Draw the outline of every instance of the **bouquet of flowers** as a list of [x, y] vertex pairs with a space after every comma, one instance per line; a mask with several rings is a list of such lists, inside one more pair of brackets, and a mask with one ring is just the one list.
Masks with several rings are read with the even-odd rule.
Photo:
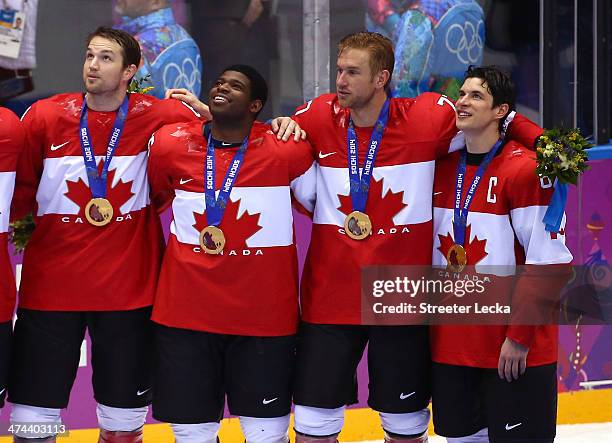
[[536, 145], [537, 167], [536, 171], [539, 175], [549, 177], [553, 182], [556, 178], [559, 184], [576, 184], [578, 179], [579, 175], [588, 169], [587, 161], [588, 159], [586, 149], [594, 146], [582, 136], [578, 128], [566, 129], [555, 128], [547, 131], [538, 139]]
[[537, 163], [536, 172], [541, 176], [547, 176], [556, 186], [543, 221], [547, 232], [559, 232], [567, 200], [568, 184], [576, 184], [580, 175], [588, 169], [587, 161], [588, 156], [585, 150], [593, 146], [582, 136], [577, 128], [568, 129], [560, 128], [555, 128], [544, 132], [536, 143], [536, 155]]
[[9, 225], [9, 239], [14, 246], [14, 250], [16, 254], [23, 252], [30, 238], [35, 227], [35, 224], [31, 213], [23, 218], [14, 222]]

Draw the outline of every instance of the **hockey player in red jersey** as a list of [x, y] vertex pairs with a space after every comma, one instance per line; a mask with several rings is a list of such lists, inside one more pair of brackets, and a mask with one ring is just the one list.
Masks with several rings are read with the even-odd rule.
[[[415, 99], [388, 99], [387, 91], [394, 64], [393, 47], [389, 40], [377, 34], [363, 32], [346, 37], [340, 42], [337, 65], [336, 94], [325, 94], [310, 101], [296, 111], [294, 118], [306, 132], [318, 158], [317, 199], [314, 211], [312, 236], [301, 286], [302, 323], [298, 350], [295, 393], [295, 426], [298, 442], [336, 442], [343, 425], [345, 405], [356, 402], [355, 371], [364, 350], [368, 344], [369, 390], [368, 404], [380, 414], [386, 442], [426, 442], [429, 418], [430, 382], [430, 361], [428, 331], [426, 327], [361, 325], [360, 286], [362, 267], [370, 265], [431, 265], [432, 231], [432, 195], [435, 160], [464, 145], [455, 126], [454, 104], [440, 94], [426, 93]], [[538, 127], [517, 115], [510, 128], [532, 143], [540, 133]], [[272, 127], [282, 129], [287, 122], [275, 120]]]
[[22, 150], [24, 134], [20, 121], [10, 110], [0, 107], [0, 408], [4, 407], [4, 400], [6, 393], [10, 354], [10, 346], [12, 331], [12, 319], [15, 306], [16, 290], [15, 279], [8, 252], [8, 230], [11, 200], [13, 195], [15, 180], [15, 174], [18, 158]]
[[142, 442], [142, 430], [151, 396], [152, 325], [150, 315], [163, 249], [163, 238], [158, 218], [150, 203], [146, 172], [147, 142], [151, 134], [164, 124], [197, 119], [197, 115], [182, 102], [160, 99], [136, 93], [126, 94], [127, 86], [140, 64], [140, 47], [128, 33], [101, 27], [88, 37], [82, 76], [86, 93], [61, 94], [37, 102], [24, 114], [25, 146], [18, 165], [12, 217], [20, 218], [29, 213], [34, 213], [36, 227], [25, 252], [9, 382], [9, 400], [14, 404], [10, 420], [15, 424], [37, 423], [35, 427], [17, 426], [16, 441], [55, 441], [54, 426], [40, 426], [61, 423], [60, 410], [66, 407], [78, 367], [81, 344], [87, 328], [92, 341], [93, 387], [102, 442]]
[[297, 260], [293, 229], [292, 200], [310, 213], [314, 205], [316, 170], [311, 148], [307, 142], [280, 142], [267, 125], [255, 120], [267, 97], [267, 84], [259, 73], [249, 66], [235, 64], [222, 72], [208, 95], [213, 120], [209, 123], [193, 122], [168, 125], [156, 132], [150, 142], [149, 176], [154, 204], [160, 212], [171, 205], [173, 213], [170, 238], [162, 267], [153, 313], [156, 329], [156, 352], [153, 414], [156, 419], [171, 423], [177, 442], [215, 443], [226, 395], [231, 413], [239, 417], [247, 443], [287, 443], [298, 317], [298, 285]]
[[[468, 69], [457, 103], [456, 122], [466, 137], [466, 147], [446, 157], [437, 164], [434, 188], [434, 265], [448, 265], [453, 251], [462, 251], [463, 262], [450, 265], [471, 265], [489, 272], [525, 264], [528, 270], [542, 269], [541, 265], [567, 264], [573, 259], [562, 235], [565, 219], [558, 234], [547, 232], [542, 221], [553, 192], [552, 181], [536, 175], [535, 154], [516, 141], [502, 141], [500, 123], [514, 107], [514, 85], [507, 75], [492, 66]], [[433, 408], [435, 431], [455, 442], [552, 442], [555, 437], [557, 393], [556, 386], [557, 328], [550, 325], [530, 326], [512, 324], [497, 326], [432, 325], [431, 345], [433, 365]], [[507, 291], [514, 311], [523, 300], [533, 300], [542, 290], [521, 276], [513, 289]], [[552, 266], [562, 272], [566, 266]], [[495, 293], [496, 301], [504, 295]]]

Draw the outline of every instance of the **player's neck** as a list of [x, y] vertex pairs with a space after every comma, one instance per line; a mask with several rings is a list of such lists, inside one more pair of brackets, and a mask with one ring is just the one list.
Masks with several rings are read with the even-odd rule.
[[229, 143], [241, 143], [249, 135], [253, 122], [252, 120], [242, 121], [226, 122], [222, 120], [215, 120], [214, 117], [211, 126], [211, 131], [212, 137], [216, 140]]
[[469, 153], [478, 154], [483, 154], [489, 152], [500, 138], [500, 134], [497, 126], [492, 126], [484, 130], [476, 132], [464, 131], [465, 135], [467, 150]]
[[375, 125], [381, 110], [387, 98], [386, 92], [383, 90], [376, 92], [372, 99], [364, 105], [358, 108], [351, 108], [351, 118], [356, 127], [371, 127]]
[[121, 89], [108, 93], [97, 94], [89, 93], [86, 94], [87, 106], [90, 109], [95, 111], [106, 112], [116, 111], [121, 105], [126, 95], [125, 89]]

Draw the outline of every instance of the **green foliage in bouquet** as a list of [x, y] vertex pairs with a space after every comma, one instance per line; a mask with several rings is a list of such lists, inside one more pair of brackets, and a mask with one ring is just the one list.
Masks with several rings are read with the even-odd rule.
[[32, 214], [29, 214], [23, 218], [14, 222], [9, 225], [9, 238], [14, 247], [15, 253], [23, 252], [28, 243], [34, 229], [35, 225]]
[[562, 128], [555, 128], [550, 130], [546, 130], [543, 135], [539, 138], [536, 144], [537, 167], [536, 172], [543, 176], [547, 176], [552, 180], [557, 179], [558, 183], [571, 184], [577, 184], [578, 176], [589, 168], [587, 164], [588, 157], [586, 150], [593, 146], [580, 133], [579, 129], [575, 128], [568, 129]]
[[136, 76], [132, 79], [128, 88], [128, 93], [136, 93], [147, 94], [155, 88], [152, 86], [145, 86], [145, 83], [149, 81], [151, 76], [152, 75], [148, 74], [141, 78], [137, 79]]

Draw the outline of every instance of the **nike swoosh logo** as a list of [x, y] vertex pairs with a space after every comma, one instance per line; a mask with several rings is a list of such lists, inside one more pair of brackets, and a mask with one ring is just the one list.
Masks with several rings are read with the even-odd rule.
[[436, 195], [442, 194], [442, 191], [438, 192], [433, 193], [434, 197]]
[[69, 143], [69, 141], [66, 142], [59, 145], [56, 145], [52, 144], [50, 148], [52, 150], [50, 151], [55, 151], [59, 149]]
[[279, 399], [277, 398], [275, 398], [268, 400], [264, 398], [262, 402], [265, 405], [269, 404]]
[[416, 393], [416, 391], [414, 391], [408, 394], [400, 393], [400, 399], [403, 400], [410, 397]]
[[508, 422], [505, 426], [506, 431], [509, 431], [517, 427], [522, 425], [522, 423], [518, 423], [513, 425], [509, 425]]
[[187, 183], [193, 180], [194, 179], [180, 179], [179, 183], [182, 185]]
[[136, 394], [137, 396], [141, 396], [149, 391], [150, 391], [151, 388], [147, 388], [149, 389], [146, 389], [142, 391], [138, 390]]
[[333, 152], [325, 154], [323, 154], [320, 150], [319, 154], [319, 158], [322, 159], [326, 158], [327, 157], [337, 153], [338, 152]]
[[5, 389], [4, 387], [1, 391], [0, 389], [0, 395], [2, 395], [4, 393]]

